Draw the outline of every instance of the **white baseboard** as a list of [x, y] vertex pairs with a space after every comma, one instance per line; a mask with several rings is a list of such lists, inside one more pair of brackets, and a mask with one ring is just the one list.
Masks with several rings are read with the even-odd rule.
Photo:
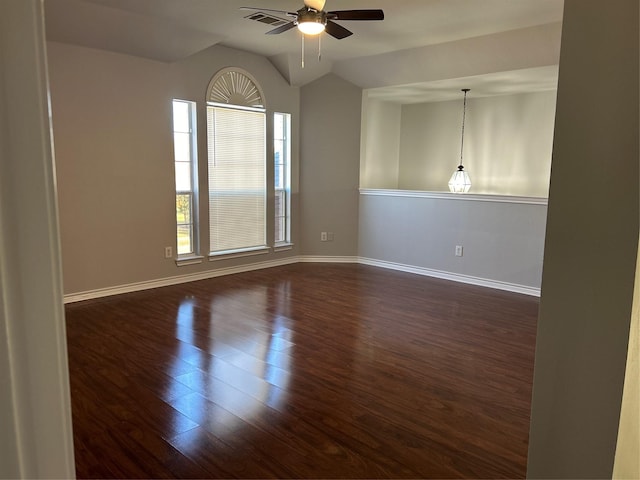
[[395, 270], [426, 276], [459, 282], [517, 293], [540, 297], [540, 288], [536, 288], [527, 286], [459, 274], [420, 267], [360, 257], [358, 263], [373, 266]]
[[397, 263], [354, 256], [292, 256], [284, 259], [260, 262], [250, 264], [224, 268], [197, 273], [128, 284], [114, 287], [110, 287], [64, 295], [64, 304], [86, 300], [174, 285], [239, 273], [297, 263], [356, 263], [448, 280], [540, 297], [540, 289], [532, 287], [486, 279]]
[[355, 256], [299, 256], [297, 260], [301, 263], [359, 263], [359, 257]]
[[284, 259], [261, 262], [244, 265], [223, 268], [197, 273], [128, 284], [114, 287], [110, 287], [70, 294], [64, 296], [64, 304], [69, 303], [115, 295], [180, 284], [222, 276], [250, 271], [297, 263], [298, 257], [289, 257]]

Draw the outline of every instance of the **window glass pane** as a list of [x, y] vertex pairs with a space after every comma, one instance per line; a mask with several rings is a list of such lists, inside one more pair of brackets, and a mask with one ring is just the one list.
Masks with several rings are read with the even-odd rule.
[[274, 140], [274, 144], [275, 160], [276, 163], [282, 163], [284, 159], [284, 142], [281, 140]]
[[173, 104], [173, 120], [174, 126], [173, 128], [174, 132], [190, 132], [190, 115], [189, 108], [190, 104], [186, 102], [174, 101]]
[[176, 191], [191, 191], [191, 166], [190, 162], [176, 162], [175, 165]]
[[176, 100], [172, 101], [173, 111], [174, 164], [176, 195], [176, 221], [177, 255], [193, 255], [198, 251], [197, 232], [198, 207], [197, 202], [197, 162], [195, 112], [195, 102]]
[[284, 190], [275, 190], [275, 236], [274, 240], [277, 244], [279, 242], [283, 242], [286, 240], [285, 231], [286, 224], [285, 221], [286, 210], [285, 209], [285, 194]]
[[278, 114], [277, 113], [274, 117], [274, 139], [278, 140], [279, 138], [280, 140], [284, 138], [283, 127], [283, 116]]
[[282, 217], [276, 217], [275, 220], [275, 236], [274, 240], [276, 243], [280, 243], [285, 241], [284, 228], [285, 227], [284, 220]]
[[277, 217], [280, 217], [284, 216], [285, 210], [284, 206], [285, 206], [284, 198], [285, 192], [282, 190], [276, 190], [275, 193], [275, 213]]
[[276, 189], [281, 189], [285, 187], [285, 178], [284, 165], [282, 164], [276, 164], [275, 167], [275, 171], [274, 184]]
[[191, 194], [177, 194], [176, 197], [176, 221], [178, 225], [191, 223]]
[[179, 225], [177, 228], [177, 251], [178, 255], [181, 255], [193, 253], [193, 249], [191, 239], [192, 238], [191, 225]]
[[190, 149], [191, 135], [188, 133], [174, 133], [174, 153], [175, 161], [184, 162], [189, 162], [191, 159], [191, 147]]
[[290, 128], [290, 115], [283, 113], [274, 113], [274, 183], [275, 195], [274, 238], [275, 243], [281, 243], [290, 242], [290, 197], [289, 193], [290, 187], [290, 140], [289, 136]]

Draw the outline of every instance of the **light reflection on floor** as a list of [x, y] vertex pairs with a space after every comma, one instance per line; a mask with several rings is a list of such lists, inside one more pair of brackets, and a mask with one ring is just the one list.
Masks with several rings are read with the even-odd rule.
[[[257, 287], [250, 292], [251, 301], [247, 302], [247, 291], [235, 295], [227, 293], [219, 299], [214, 297], [208, 308], [200, 308], [195, 298], [184, 298], [178, 307], [176, 317], [176, 337], [179, 341], [176, 350], [176, 357], [170, 373], [172, 379], [167, 388], [165, 399], [178, 412], [217, 436], [222, 436], [232, 433], [235, 427], [257, 415], [265, 408], [282, 410], [287, 399], [287, 390], [291, 375], [291, 360], [293, 352], [292, 332], [289, 328], [291, 320], [284, 315], [276, 314], [267, 319], [269, 297], [276, 306], [286, 303], [289, 286], [284, 282], [277, 288]], [[240, 315], [230, 318], [228, 312], [232, 311], [238, 314], [240, 304]], [[183, 374], [185, 362], [191, 367]]]

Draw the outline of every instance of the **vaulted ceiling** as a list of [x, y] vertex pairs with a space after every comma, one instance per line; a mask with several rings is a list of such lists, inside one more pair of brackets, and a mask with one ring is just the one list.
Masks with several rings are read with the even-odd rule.
[[[441, 99], [460, 85], [480, 88], [479, 94], [487, 95], [554, 88], [556, 82], [563, 0], [327, 0], [325, 10], [373, 8], [385, 10], [384, 21], [340, 21], [341, 25], [354, 32], [352, 36], [339, 40], [324, 34], [306, 39], [304, 69], [301, 62], [302, 38], [296, 28], [278, 35], [265, 35], [273, 26], [246, 18], [253, 12], [239, 9], [244, 6], [294, 12], [302, 6], [301, 0], [45, 0], [46, 29], [49, 40], [123, 53], [165, 62], [178, 61], [213, 45], [220, 45], [248, 51], [267, 57], [291, 85], [303, 85], [331, 71], [365, 89], [382, 88], [377, 95], [381, 98], [399, 101], [421, 101]], [[288, 20], [287, 16], [266, 12], [272, 15]]]

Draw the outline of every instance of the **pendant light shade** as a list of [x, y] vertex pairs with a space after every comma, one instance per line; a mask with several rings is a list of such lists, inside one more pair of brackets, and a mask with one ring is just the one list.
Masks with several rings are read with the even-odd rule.
[[459, 165], [458, 170], [454, 172], [450, 179], [448, 183], [449, 188], [451, 193], [467, 193], [471, 186], [471, 181], [469, 176], [462, 165]]
[[463, 163], [464, 135], [466, 111], [466, 103], [467, 93], [471, 89], [461, 89], [464, 93], [463, 113], [461, 137], [461, 142], [460, 161], [456, 171], [452, 175], [448, 183], [450, 192], [455, 193], [465, 193], [469, 191], [471, 186], [471, 181], [469, 175], [464, 169]]

